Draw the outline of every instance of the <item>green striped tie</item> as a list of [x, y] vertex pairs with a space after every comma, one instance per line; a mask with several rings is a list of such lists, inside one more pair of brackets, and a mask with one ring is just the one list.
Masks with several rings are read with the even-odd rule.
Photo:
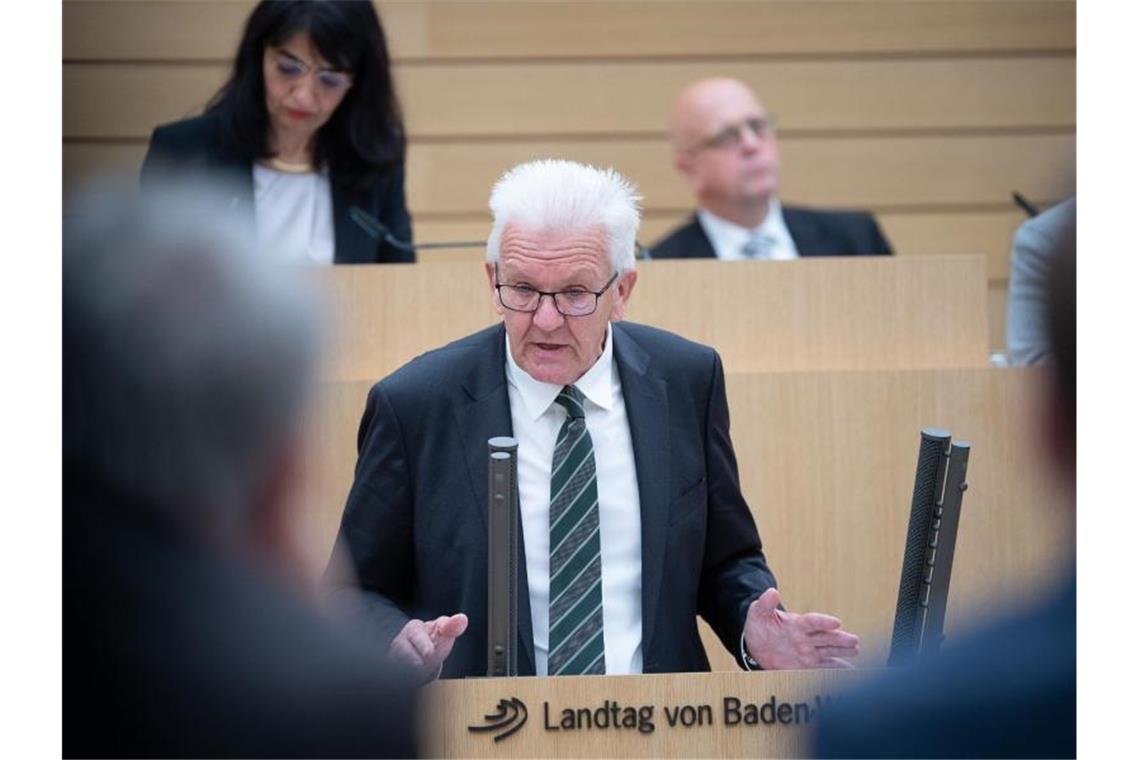
[[559, 432], [553, 456], [550, 515], [550, 580], [548, 674], [553, 675], [603, 674], [605, 670], [604, 653], [599, 519], [595, 464], [591, 437], [585, 423], [582, 393], [574, 386], [565, 387], [555, 400], [567, 410], [567, 418]]

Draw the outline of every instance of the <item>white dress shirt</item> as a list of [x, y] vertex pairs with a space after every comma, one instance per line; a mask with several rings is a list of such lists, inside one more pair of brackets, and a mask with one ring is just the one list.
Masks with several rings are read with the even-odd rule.
[[773, 198], [770, 203], [769, 211], [763, 222], [754, 229], [745, 228], [702, 209], [697, 212], [698, 219], [718, 259], [727, 260], [744, 260], [748, 258], [741, 251], [752, 236], [766, 236], [771, 242], [767, 258], [773, 260], [791, 260], [799, 257], [798, 251], [784, 220], [781, 206], [778, 200]]
[[300, 173], [286, 173], [255, 163], [253, 167], [254, 204], [257, 233], [260, 244], [275, 258], [289, 263], [332, 264], [334, 259], [335, 247], [331, 186], [327, 171]]
[[[618, 369], [613, 360], [612, 327], [607, 327], [605, 348], [597, 362], [574, 384], [584, 395], [585, 421], [593, 443], [599, 502], [600, 544], [602, 568], [603, 626], [606, 674], [641, 673], [643, 668], [641, 589], [641, 521], [639, 494], [631, 436]], [[536, 675], [547, 676], [549, 629], [549, 514], [552, 459], [558, 432], [566, 418], [566, 411], [554, 401], [563, 386], [536, 381], [515, 363], [507, 337], [507, 369], [508, 391], [514, 435], [518, 442], [518, 468], [520, 503], [534, 641]]]

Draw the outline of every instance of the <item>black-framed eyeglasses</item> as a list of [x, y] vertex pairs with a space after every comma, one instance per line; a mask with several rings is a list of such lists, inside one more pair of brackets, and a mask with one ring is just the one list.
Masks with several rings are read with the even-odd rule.
[[528, 286], [503, 284], [499, 282], [498, 266], [496, 262], [495, 267], [495, 286], [501, 304], [506, 308], [513, 311], [532, 313], [537, 311], [544, 296], [551, 297], [557, 311], [565, 317], [579, 317], [591, 315], [596, 311], [598, 300], [613, 284], [618, 278], [620, 272], [616, 272], [599, 291], [593, 291], [582, 288], [571, 288], [560, 291], [542, 291]]
[[713, 135], [700, 141], [693, 146], [692, 150], [712, 149], [735, 149], [743, 143], [745, 130], [749, 130], [756, 139], [767, 139], [773, 136], [776, 130], [776, 122], [774, 117], [753, 117], [738, 123], [726, 126]]

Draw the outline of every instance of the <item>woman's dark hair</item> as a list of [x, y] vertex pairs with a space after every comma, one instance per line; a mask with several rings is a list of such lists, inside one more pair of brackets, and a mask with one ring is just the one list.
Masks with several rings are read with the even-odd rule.
[[263, 0], [253, 10], [247, 22], [229, 80], [212, 98], [205, 111], [217, 111], [222, 121], [223, 141], [228, 149], [257, 159], [272, 156], [268, 143], [269, 121], [266, 109], [262, 54], [267, 46], [279, 45], [298, 33], [307, 32], [323, 58], [335, 68], [351, 72], [354, 81], [337, 109], [315, 135], [314, 164], [329, 167], [336, 183], [361, 190], [375, 181], [379, 176], [403, 164], [406, 144], [401, 113], [389, 66], [389, 55], [381, 24], [372, 2], [336, 0]]

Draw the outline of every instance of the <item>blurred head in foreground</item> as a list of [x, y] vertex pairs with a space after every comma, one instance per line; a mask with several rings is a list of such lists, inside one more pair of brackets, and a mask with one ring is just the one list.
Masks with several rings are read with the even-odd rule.
[[125, 189], [105, 189], [77, 200], [65, 222], [63, 258], [64, 456], [68, 472], [150, 511], [154, 518], [217, 544], [271, 544], [285, 536], [274, 534], [284, 518], [289, 482], [296, 471], [300, 416], [313, 379], [318, 352], [319, 324], [315, 301], [290, 270], [272, 265], [249, 246], [248, 229], [220, 205], [221, 195], [193, 182], [136, 195]]
[[[978, 631], [948, 644], [942, 653], [911, 668], [901, 668], [854, 691], [822, 715], [816, 752], [822, 757], [1074, 757], [1076, 752], [1076, 580], [1075, 553], [1054, 557], [1057, 574], [1047, 596], [1002, 620], [978, 622]], [[1076, 450], [1076, 246], [1075, 224], [1058, 238], [1056, 255], [1050, 257], [1047, 310], [1053, 364], [1041, 374], [1047, 388], [1041, 395], [1038, 444], [1075, 514]], [[1010, 599], [1010, 608], [1024, 603]]]
[[301, 272], [271, 265], [247, 244], [247, 226], [233, 220], [218, 200], [216, 180], [211, 194], [195, 183], [149, 188], [144, 198], [126, 186], [98, 185], [66, 210], [63, 239], [64, 671], [64, 755], [344, 756], [411, 753], [409, 700], [389, 679], [379, 657], [319, 617], [310, 599], [300, 593], [291, 515], [300, 457], [300, 422], [318, 360], [320, 320], [315, 299], [296, 278]]

